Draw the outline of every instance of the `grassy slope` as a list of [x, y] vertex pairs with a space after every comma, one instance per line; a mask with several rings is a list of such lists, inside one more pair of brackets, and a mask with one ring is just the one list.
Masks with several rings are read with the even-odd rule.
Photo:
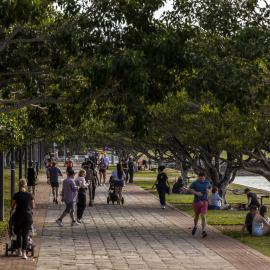
[[[212, 211], [208, 211], [207, 219], [209, 224], [213, 225], [222, 230], [225, 234], [230, 236], [244, 243], [270, 257], [270, 245], [269, 236], [260, 237], [256, 237], [250, 236], [248, 234], [240, 232], [241, 224], [243, 224], [245, 216], [247, 212], [245, 211], [232, 211], [224, 210], [216, 211], [210, 210]], [[193, 211], [191, 206], [193, 199], [193, 195], [175, 194], [167, 195], [167, 201], [182, 210], [193, 216]], [[246, 195], [236, 195], [228, 192], [227, 198], [229, 203], [233, 204], [240, 203], [246, 203], [247, 201]], [[153, 187], [154, 180], [135, 180], [135, 184], [136, 184], [156, 195], [158, 195], [156, 191], [151, 189], [152, 185]], [[149, 172], [138, 172], [134, 177], [140, 177], [145, 176], [155, 178], [157, 174], [147, 171]], [[237, 189], [242, 190], [246, 187], [240, 185], [232, 184], [229, 189]], [[270, 199], [264, 199], [264, 204], [270, 205]], [[174, 175], [175, 173], [171, 172], [168, 174]], [[253, 188], [254, 192], [259, 191]]]

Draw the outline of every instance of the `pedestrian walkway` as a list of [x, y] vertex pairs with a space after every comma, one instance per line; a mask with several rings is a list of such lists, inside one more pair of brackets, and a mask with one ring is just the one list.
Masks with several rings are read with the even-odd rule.
[[35, 245], [35, 253], [34, 258], [31, 257], [26, 261], [14, 255], [11, 255], [7, 257], [4, 256], [5, 250], [5, 244], [10, 242], [7, 236], [0, 241], [0, 270], [35, 270], [36, 268], [37, 259], [39, 254], [40, 240], [40, 235], [42, 235], [43, 226], [44, 224], [48, 206], [50, 187], [46, 182], [45, 176], [40, 175], [38, 184], [36, 188], [36, 197], [35, 208], [33, 218], [36, 230], [37, 230], [37, 237], [34, 237]]
[[46, 183], [45, 177], [42, 177], [37, 188], [37, 208], [34, 215], [35, 225], [38, 230], [38, 236], [35, 240], [36, 244], [35, 258], [25, 261], [17, 257], [0, 257], [0, 269], [29, 270], [65, 270], [113, 269], [117, 270], [134, 269], [226, 269], [246, 269], [269, 269], [270, 259], [251, 249], [235, 240], [225, 236], [216, 230], [211, 228], [206, 239], [200, 239], [200, 233], [195, 237], [191, 237], [190, 230], [193, 221], [188, 215], [170, 207], [165, 210], [160, 209], [156, 197], [136, 186], [130, 185], [125, 188], [125, 205], [106, 205], [107, 191], [105, 187], [98, 188], [95, 207], [88, 207], [85, 212], [84, 223], [79, 227], [71, 227], [69, 219], [65, 219], [64, 227], [58, 227], [55, 220], [63, 210], [64, 206], [52, 204], [52, 196], [49, 200], [49, 187]]
[[154, 196], [138, 187], [132, 185], [125, 187], [125, 206], [106, 205], [107, 190], [103, 187], [98, 188], [95, 207], [88, 207], [85, 212], [84, 223], [79, 227], [71, 227], [69, 219], [65, 219], [64, 227], [58, 227], [55, 220], [63, 210], [64, 206], [50, 204], [48, 210], [42, 235], [40, 252], [37, 266], [37, 270], [48, 270], [63, 269], [67, 270], [110, 269], [122, 270], [127, 269], [221, 269], [269, 269], [269, 259], [234, 240], [223, 235], [215, 230], [211, 230], [209, 238], [202, 240], [199, 233], [195, 238], [190, 235], [190, 227], [193, 221], [189, 216], [169, 207], [165, 210], [160, 209], [158, 202]]

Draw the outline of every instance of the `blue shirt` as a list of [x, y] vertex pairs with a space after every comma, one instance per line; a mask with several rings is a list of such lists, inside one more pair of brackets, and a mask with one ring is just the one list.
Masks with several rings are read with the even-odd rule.
[[208, 199], [208, 189], [212, 188], [211, 187], [210, 182], [209, 184], [208, 180], [200, 181], [202, 180], [196, 180], [190, 185], [190, 189], [191, 189], [197, 192], [201, 192], [202, 194], [202, 196], [199, 196], [194, 194], [194, 202], [205, 201], [209, 200]]

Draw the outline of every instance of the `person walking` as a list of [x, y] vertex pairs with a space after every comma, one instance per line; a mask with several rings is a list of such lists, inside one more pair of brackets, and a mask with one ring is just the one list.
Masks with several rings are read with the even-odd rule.
[[205, 173], [202, 172], [198, 174], [198, 179], [193, 182], [190, 186], [189, 189], [194, 195], [193, 207], [195, 215], [194, 220], [194, 226], [192, 230], [192, 235], [195, 235], [197, 228], [199, 217], [201, 214], [202, 224], [202, 238], [205, 238], [207, 235], [206, 231], [207, 223], [206, 217], [207, 213], [208, 205], [208, 193], [211, 189], [211, 186], [208, 180], [206, 180]]
[[52, 188], [53, 200], [54, 203], [58, 204], [58, 198], [59, 182], [59, 176], [62, 176], [61, 170], [57, 167], [56, 166], [56, 162], [52, 162], [52, 166], [49, 169], [49, 176], [51, 188]]
[[13, 195], [12, 204], [12, 210], [16, 209], [13, 216], [14, 226], [14, 231], [17, 236], [17, 249], [18, 247], [17, 254], [18, 256], [22, 256], [23, 259], [27, 260], [27, 253], [26, 253], [28, 237], [29, 232], [33, 223], [32, 215], [32, 211], [34, 208], [34, 198], [32, 194], [27, 192], [26, 189], [27, 184], [25, 179], [21, 179], [19, 182], [19, 191]]
[[68, 172], [68, 171], [73, 169], [73, 161], [69, 158], [68, 158], [65, 163], [66, 167], [66, 171]]
[[106, 181], [106, 177], [107, 165], [105, 162], [105, 159], [103, 158], [101, 158], [99, 164], [99, 173], [100, 183], [101, 185], [105, 185]]
[[133, 183], [134, 171], [134, 162], [132, 157], [130, 157], [128, 163], [128, 181], [129, 183]]
[[89, 186], [89, 206], [93, 206], [95, 197], [96, 186], [97, 186], [99, 182], [98, 175], [95, 168], [95, 165], [92, 161], [90, 164], [90, 169]]
[[119, 205], [122, 199], [122, 191], [124, 184], [124, 182], [126, 178], [126, 176], [124, 172], [121, 164], [119, 163], [118, 163], [115, 171], [112, 172], [112, 176], [114, 183], [115, 188], [115, 192], [117, 196], [117, 202]]
[[31, 192], [34, 197], [35, 195], [35, 190], [37, 175], [36, 171], [34, 167], [34, 163], [33, 161], [29, 161], [27, 172], [27, 183], [28, 191], [30, 194]]
[[75, 180], [75, 183], [78, 188], [77, 208], [77, 222], [80, 223], [85, 209], [86, 207], [86, 191], [88, 187], [88, 185], [90, 184], [86, 183], [85, 177], [86, 175], [86, 171], [84, 170], [80, 170], [78, 174], [78, 176]]
[[164, 165], [160, 165], [158, 168], [158, 172], [157, 179], [152, 188], [154, 188], [154, 186], [156, 186], [159, 196], [160, 204], [162, 209], [165, 209], [166, 205], [166, 193], [167, 191], [170, 187], [170, 185], [168, 181], [168, 177], [166, 173], [164, 172], [165, 168], [165, 166]]
[[94, 166], [93, 162], [89, 160], [85, 165], [84, 163], [83, 169], [85, 170], [86, 174], [85, 179], [88, 184], [89, 198], [89, 206], [93, 206], [93, 192], [95, 195], [96, 181], [95, 184], [93, 183], [94, 179], [94, 173], [96, 173], [94, 169], [93, 170]]
[[71, 218], [72, 222], [71, 221], [71, 226], [77, 226], [80, 224], [75, 220], [74, 216], [76, 200], [77, 200], [78, 188], [75, 183], [74, 179], [75, 173], [73, 170], [69, 170], [68, 172], [67, 170], [67, 177], [63, 182], [63, 187], [61, 195], [66, 207], [63, 213], [62, 214], [56, 221], [57, 224], [62, 227], [63, 225], [63, 218], [67, 215], [69, 214]]

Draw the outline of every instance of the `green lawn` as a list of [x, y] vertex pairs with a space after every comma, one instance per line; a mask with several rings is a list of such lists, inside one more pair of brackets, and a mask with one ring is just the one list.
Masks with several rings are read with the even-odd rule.
[[[222, 210], [216, 211], [212, 210], [208, 212], [207, 219], [209, 224], [214, 226], [221, 230], [225, 234], [230, 236], [255, 249], [268, 256], [270, 256], [270, 240], [269, 236], [259, 237], [254, 237], [249, 235], [245, 233], [240, 232], [241, 226], [244, 222], [245, 216], [248, 211], [226, 210]], [[192, 203], [193, 199], [193, 195], [179, 194], [171, 194], [166, 196], [167, 201], [175, 206], [179, 209], [193, 216]], [[247, 201], [246, 195], [235, 195], [229, 190], [227, 194], [227, 199], [230, 204], [246, 203]], [[135, 180], [135, 184], [156, 195], [157, 197], [157, 191], [151, 189], [155, 180]], [[245, 186], [240, 185], [232, 184], [229, 189], [233, 189], [244, 190]], [[270, 205], [270, 199], [267, 198], [262, 202], [266, 205]], [[253, 189], [256, 193], [257, 192], [261, 193], [261, 191]]]
[[[3, 236], [5, 233], [7, 228], [7, 224], [9, 219], [9, 214], [11, 201], [10, 188], [10, 171], [9, 169], [5, 169], [4, 174], [4, 193], [5, 217], [4, 221], [0, 221], [0, 236]], [[15, 172], [16, 178], [16, 192], [18, 188], [18, 169], [16, 169], [16, 174]], [[23, 170], [23, 174], [24, 176], [24, 172]]]

